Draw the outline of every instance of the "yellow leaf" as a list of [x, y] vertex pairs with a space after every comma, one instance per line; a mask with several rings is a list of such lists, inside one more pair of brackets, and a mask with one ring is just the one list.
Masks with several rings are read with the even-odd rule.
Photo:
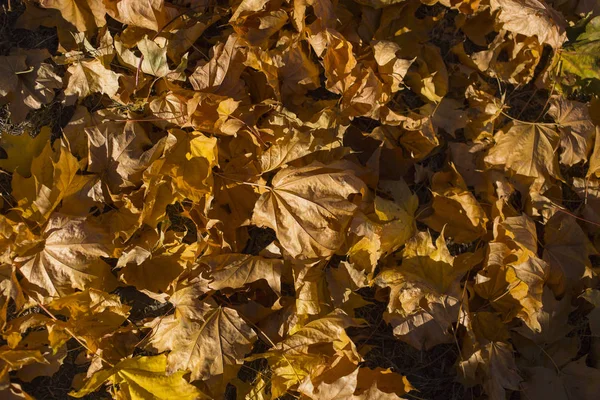
[[175, 398], [179, 399], [192, 400], [207, 398], [201, 391], [186, 381], [184, 377], [185, 372], [181, 371], [170, 374], [166, 373], [167, 358], [164, 354], [151, 357], [137, 357], [125, 359], [111, 368], [98, 371], [88, 379], [84, 386], [78, 391], [69, 393], [72, 397], [81, 398], [93, 392], [107, 382], [118, 385], [123, 395], [132, 400], [143, 400], [150, 399], [169, 400]]
[[[188, 133], [181, 130], [174, 129], [169, 132], [165, 148], [164, 162], [160, 170], [162, 174], [169, 176], [176, 193], [182, 197], [198, 202], [212, 189], [212, 168], [217, 165], [217, 139], [213, 137], [208, 137], [199, 132]], [[162, 158], [159, 162], [163, 162]]]
[[0, 137], [0, 146], [7, 154], [7, 158], [0, 160], [0, 168], [12, 173], [17, 172], [24, 177], [30, 177], [31, 164], [34, 158], [40, 154], [48, 141], [50, 141], [51, 129], [45, 125], [35, 137], [31, 137], [26, 131], [19, 135], [12, 135], [4, 132]]
[[79, 163], [64, 144], [56, 141], [54, 151], [49, 141], [45, 146], [40, 155], [33, 159], [31, 167], [31, 177], [27, 178], [22, 177], [17, 171], [12, 177], [13, 195], [18, 204], [16, 208], [22, 216], [42, 224], [60, 204], [63, 199], [79, 191], [89, 182], [88, 178], [77, 174], [79, 167]]
[[456, 262], [447, 249], [443, 235], [439, 236], [434, 247], [429, 233], [421, 232], [408, 241], [404, 250], [402, 264], [397, 267], [385, 269], [374, 279], [377, 286], [390, 288], [388, 308], [384, 315], [385, 320], [393, 326], [395, 335], [417, 348], [429, 348], [437, 344], [448, 342], [453, 338], [447, 329], [457, 320], [461, 295], [460, 279], [472, 265], [468, 263], [463, 264]]

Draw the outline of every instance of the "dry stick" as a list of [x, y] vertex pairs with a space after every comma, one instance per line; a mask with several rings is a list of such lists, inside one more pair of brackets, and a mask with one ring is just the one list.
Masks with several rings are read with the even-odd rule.
[[[541, 118], [543, 114], [545, 114], [546, 107], [547, 107], [554, 93], [554, 91], [556, 87], [556, 79], [553, 79], [553, 83], [550, 94], [540, 113], [537, 117], [535, 121], [536, 121]], [[556, 66], [556, 69], [560, 70], [562, 67], [562, 61], [559, 61]]]
[[526, 124], [532, 125], [547, 126], [555, 126], [558, 124], [554, 123], [542, 123], [532, 122], [520, 120], [507, 114], [503, 111], [500, 111], [500, 113], [511, 120], [521, 123]]
[[580, 220], [593, 225], [598, 226], [600, 227], [600, 223], [597, 223], [577, 216], [572, 213], [557, 206], [553, 206], [556, 210], [571, 216], [576, 219]]
[[527, 108], [534, 97], [537, 93], [538, 92], [538, 88], [535, 88], [535, 89], [532, 94], [529, 98], [525, 105], [524, 105], [519, 113], [516, 118], [520, 118], [520, 117]]

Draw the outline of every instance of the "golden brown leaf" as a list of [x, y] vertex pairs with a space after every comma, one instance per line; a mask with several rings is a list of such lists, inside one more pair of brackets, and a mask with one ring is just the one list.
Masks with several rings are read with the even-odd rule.
[[151, 340], [152, 345], [160, 351], [170, 350], [168, 357], [167, 371], [191, 370], [191, 380], [206, 380], [222, 375], [223, 387], [237, 372], [244, 356], [248, 353], [257, 337], [250, 326], [246, 323], [236, 311], [230, 308], [212, 305], [206, 312], [199, 321], [186, 318], [165, 318], [158, 326]]
[[272, 179], [272, 186], [256, 203], [252, 220], [256, 224], [274, 229], [281, 244], [293, 257], [306, 258], [325, 257], [334, 253], [342, 244], [345, 238], [344, 232], [357, 207], [348, 199], [351, 195], [360, 194], [364, 185], [344, 163], [328, 165], [314, 163], [305, 167], [283, 169]]
[[31, 251], [16, 259], [19, 270], [25, 278], [29, 292], [34, 293], [41, 297], [49, 297], [60, 296], [72, 293], [77, 289], [82, 290], [93, 287], [111, 290], [115, 284], [114, 278], [110, 271], [110, 266], [99, 258], [111, 256], [113, 247], [112, 242], [103, 228], [84, 218], [72, 218], [59, 214], [54, 214], [48, 221], [46, 228], [38, 246]]

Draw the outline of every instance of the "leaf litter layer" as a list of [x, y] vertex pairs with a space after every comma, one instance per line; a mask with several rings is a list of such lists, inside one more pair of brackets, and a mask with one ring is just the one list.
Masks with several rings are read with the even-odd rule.
[[409, 399], [512, 398], [593, 399], [600, 390], [600, 254], [600, 6], [589, 0], [234, 0], [12, 0], [3, 5], [0, 23], [0, 182], [2, 193], [0, 223], [0, 398], [235, 399]]

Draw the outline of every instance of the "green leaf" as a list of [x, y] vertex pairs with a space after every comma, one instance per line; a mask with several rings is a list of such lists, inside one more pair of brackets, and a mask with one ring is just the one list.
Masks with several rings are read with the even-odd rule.
[[600, 93], [600, 17], [595, 17], [589, 21], [585, 27], [585, 31], [577, 36], [575, 40], [569, 44], [560, 52], [559, 61], [562, 65], [560, 67], [560, 77], [562, 85], [576, 89], [580, 89], [585, 92]]

